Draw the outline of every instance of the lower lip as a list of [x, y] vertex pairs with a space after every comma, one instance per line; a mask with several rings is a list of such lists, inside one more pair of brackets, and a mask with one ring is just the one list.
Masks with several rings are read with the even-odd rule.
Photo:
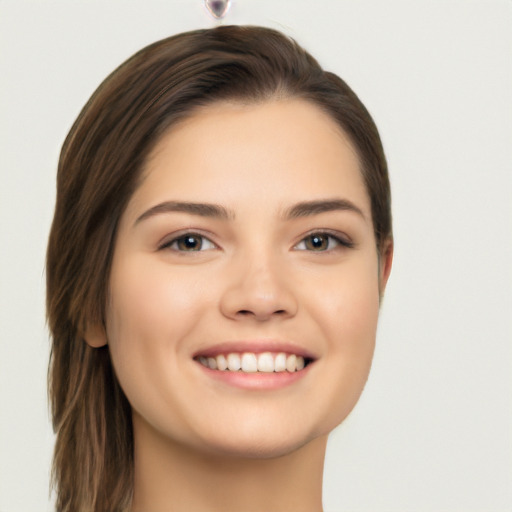
[[274, 390], [286, 387], [302, 379], [308, 374], [313, 363], [311, 363], [301, 370], [293, 372], [261, 372], [247, 373], [240, 371], [229, 371], [213, 370], [199, 363], [197, 363], [207, 376], [234, 387], [252, 390]]

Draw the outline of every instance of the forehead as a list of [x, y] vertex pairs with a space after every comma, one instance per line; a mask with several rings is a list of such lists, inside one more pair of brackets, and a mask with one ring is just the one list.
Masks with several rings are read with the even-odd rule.
[[146, 163], [141, 184], [131, 201], [141, 207], [160, 201], [175, 199], [229, 203], [234, 207], [257, 201], [270, 207], [272, 202], [286, 203], [307, 198], [312, 199], [340, 195], [359, 202], [361, 209], [369, 210], [369, 201], [360, 170], [359, 158], [353, 145], [336, 122], [316, 105], [301, 99], [285, 99], [253, 104], [217, 103], [201, 108], [169, 130], [158, 142]]

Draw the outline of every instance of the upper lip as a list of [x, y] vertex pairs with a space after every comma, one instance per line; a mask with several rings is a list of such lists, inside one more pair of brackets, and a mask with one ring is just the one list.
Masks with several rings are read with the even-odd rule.
[[227, 341], [219, 343], [197, 350], [193, 355], [194, 358], [199, 356], [208, 357], [215, 357], [220, 354], [239, 353], [249, 352], [252, 353], [275, 352], [277, 353], [282, 352], [290, 354], [294, 354], [309, 359], [314, 360], [318, 358], [312, 352], [301, 346], [293, 342], [278, 340], [239, 340], [237, 341]]

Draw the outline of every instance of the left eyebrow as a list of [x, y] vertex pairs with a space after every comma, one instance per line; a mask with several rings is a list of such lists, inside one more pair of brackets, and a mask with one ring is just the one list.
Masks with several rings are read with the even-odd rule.
[[307, 201], [298, 203], [286, 209], [284, 213], [284, 218], [289, 220], [304, 217], [315, 215], [327, 212], [338, 211], [349, 211], [357, 214], [366, 220], [366, 217], [361, 209], [352, 202], [346, 199], [336, 198], [332, 199]]

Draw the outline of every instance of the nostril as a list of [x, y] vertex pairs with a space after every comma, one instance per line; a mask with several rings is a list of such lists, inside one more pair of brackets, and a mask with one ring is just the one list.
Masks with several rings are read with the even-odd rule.
[[[253, 315], [257, 315], [256, 313], [250, 310], [239, 310], [238, 313], [239, 315], [246, 316]], [[281, 310], [277, 310], [270, 314], [279, 315], [281, 316], [286, 314], [286, 310], [284, 309], [279, 309]]]

